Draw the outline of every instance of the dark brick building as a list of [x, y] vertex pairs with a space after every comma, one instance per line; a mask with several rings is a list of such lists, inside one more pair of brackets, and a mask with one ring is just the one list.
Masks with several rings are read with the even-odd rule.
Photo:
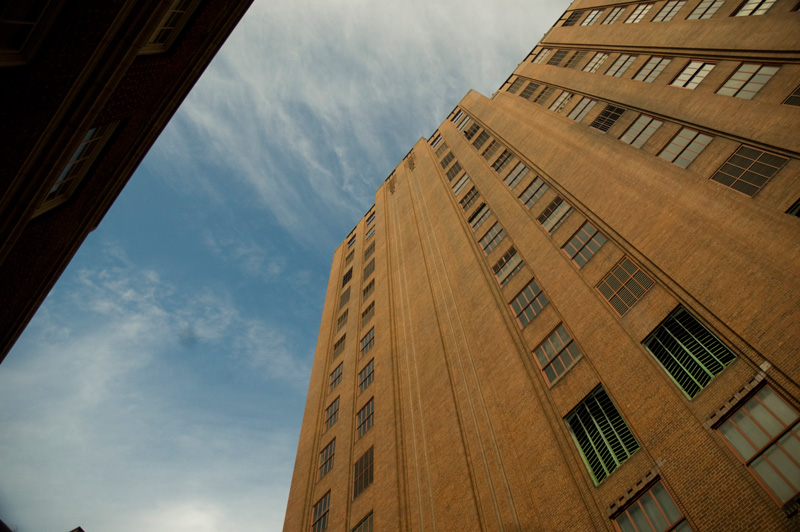
[[574, 3], [491, 98], [470, 91], [428, 140], [421, 139], [376, 192], [376, 202], [334, 254], [286, 516], [284, 531], [459, 530], [626, 531], [739, 531], [795, 529], [800, 479], [800, 355], [800, 252], [800, 17], [796, 0], [706, 0], [626, 2], [578, 1]]
[[95, 228], [180, 104], [253, 0], [13, 0], [0, 4], [0, 102], [0, 169], [0, 362], [4, 357], [87, 235]]

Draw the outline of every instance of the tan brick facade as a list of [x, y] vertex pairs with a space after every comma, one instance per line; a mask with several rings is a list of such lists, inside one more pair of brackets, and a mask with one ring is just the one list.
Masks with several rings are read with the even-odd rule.
[[[326, 515], [319, 506], [319, 530], [352, 530], [371, 511], [374, 530], [614, 530], [652, 495], [658, 504], [671, 500], [680, 514], [659, 530], [791, 530], [800, 477], [790, 466], [776, 467], [792, 487], [782, 492], [754, 472], [766, 460], [800, 461], [791, 419], [745, 464], [719, 429], [765, 394], [798, 409], [800, 306], [800, 218], [787, 212], [800, 197], [800, 106], [785, 102], [800, 84], [800, 17], [793, 2], [777, 0], [764, 14], [733, 16], [752, 6], [733, 2], [661, 2], [652, 3], [639, 23], [625, 23], [640, 4], [576, 1], [491, 99], [470, 91], [428, 141], [421, 139], [376, 193], [376, 204], [335, 252], [284, 527], [284, 531], [314, 530], [314, 505], [330, 492]], [[679, 316], [698, 343], [685, 339], [660, 361], [644, 344], [669, 316]], [[742, 145], [758, 164], [736, 159], [764, 176], [755, 189], [720, 184], [718, 171]], [[781, 66], [765, 84], [750, 84], [751, 99], [717, 93], [744, 64]], [[354, 499], [354, 464], [371, 446], [374, 450], [373, 482]], [[610, 305], [598, 286], [613, 270], [636, 281]], [[583, 227], [584, 241], [597, 229], [600, 248], [574, 261], [564, 248]], [[693, 89], [671, 85], [693, 61], [715, 64]], [[357, 440], [357, 413], [374, 397], [374, 426]], [[335, 438], [334, 466], [320, 479], [319, 452]], [[655, 55], [669, 60], [652, 80], [635, 79]], [[582, 446], [577, 421], [589, 419], [602, 437]], [[706, 368], [709, 378], [675, 369], [681, 355]], [[690, 161], [683, 166], [669, 161], [674, 137], [695, 142], [674, 148]], [[359, 372], [372, 360], [375, 381], [360, 391]], [[325, 430], [325, 409], [339, 397], [338, 420]], [[661, 124], [635, 135], [641, 114]], [[374, 326], [374, 346], [362, 356], [360, 341]], [[583, 71], [598, 52], [608, 56], [594, 72]], [[557, 330], [551, 355], [534, 353]], [[342, 381], [331, 391], [330, 374], [342, 363]], [[571, 339], [571, 354], [545, 360]], [[617, 6], [623, 10], [614, 24], [602, 23]], [[362, 312], [374, 301], [375, 315], [361, 324]], [[517, 298], [534, 306], [518, 318]], [[361, 273], [373, 256], [376, 270], [364, 279]], [[376, 290], [364, 300], [361, 292], [373, 278]], [[688, 16], [717, 6], [710, 19]], [[506, 236], [489, 243], [497, 222]], [[340, 310], [340, 295], [349, 285], [351, 296]], [[714, 349], [720, 368], [702, 358]], [[344, 349], [334, 357], [333, 346], [345, 335]], [[610, 458], [592, 467], [592, 453], [603, 456]], [[345, 309], [349, 318], [339, 331], [336, 326]], [[365, 261], [364, 250], [374, 242], [375, 253]]]

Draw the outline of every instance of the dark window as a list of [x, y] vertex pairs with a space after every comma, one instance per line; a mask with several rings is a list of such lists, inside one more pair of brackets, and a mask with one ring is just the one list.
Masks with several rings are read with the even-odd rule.
[[350, 287], [348, 287], [340, 296], [339, 308], [341, 309], [349, 300], [350, 296]]
[[326, 408], [325, 415], [325, 429], [327, 430], [331, 428], [338, 418], [339, 404], [339, 396]]
[[473, 186], [465, 195], [460, 201], [461, 206], [464, 211], [467, 211], [477, 200], [480, 196], [478, 190]]
[[352, 532], [373, 532], [373, 514], [371, 510], [351, 531]]
[[567, 62], [564, 66], [564, 68], [577, 68], [584, 57], [586, 56], [587, 52], [585, 51], [576, 51], [573, 55]]
[[482, 155], [484, 159], [488, 161], [494, 156], [501, 146], [501, 144], [495, 140], [492, 140], [488, 147], [484, 151]]
[[371, 257], [374, 252], [375, 248], [375, 244], [373, 241], [366, 249], [364, 253], [364, 259], [365, 261]]
[[359, 393], [363, 393], [369, 386], [373, 382], [374, 378], [374, 358], [358, 373]]
[[621, 317], [654, 285], [654, 281], [625, 255], [612, 269], [597, 285], [597, 289], [604, 298]]
[[583, 14], [583, 11], [572, 11], [569, 15], [564, 22], [562, 26], [573, 26], [576, 24]]
[[360, 342], [361, 356], [363, 357], [374, 345], [374, 327], [372, 327], [361, 340]]
[[373, 483], [373, 447], [370, 447], [356, 462], [354, 466], [354, 481], [353, 498], [356, 498]]
[[537, 218], [537, 219], [547, 232], [552, 234], [567, 218], [572, 211], [571, 206], [558, 195], [547, 207]]
[[553, 93], [554, 93], [555, 89], [551, 87], [545, 87], [542, 91], [534, 100], [533, 102], [543, 106]]
[[366, 301], [367, 298], [374, 292], [375, 284], [374, 279], [372, 279], [363, 290], [362, 293], [362, 302]]
[[330, 491], [328, 491], [318, 502], [314, 504], [312, 520], [312, 532], [322, 532], [328, 529], [328, 516], [330, 501]]
[[785, 212], [788, 214], [798, 217], [800, 217], [800, 199], [799, 199]]
[[526, 82], [525, 78], [517, 77], [514, 82], [513, 82], [506, 91], [512, 94], [516, 94], [519, 90], [525, 83]]
[[333, 357], [335, 358], [341, 354], [345, 348], [346, 334], [345, 333], [340, 339], [335, 342], [333, 352]]
[[791, 105], [796, 106], [800, 106], [800, 85], [783, 101], [783, 104]]
[[493, 271], [500, 285], [503, 286], [509, 282], [521, 269], [524, 264], [520, 256], [515, 249], [512, 247], [504, 254], [501, 257], [493, 267]]
[[353, 259], [354, 257], [354, 250], [351, 250], [346, 257], [346, 261], [345, 262], [347, 266]]
[[340, 384], [342, 380], [343, 368], [343, 363], [340, 363], [332, 372], [329, 377], [329, 392], [331, 392]]
[[366, 434], [372, 426], [374, 421], [374, 396], [366, 404], [357, 414], [357, 434], [356, 441]]
[[785, 165], [788, 159], [784, 157], [769, 153], [747, 146], [740, 146], [736, 151], [710, 179], [752, 197]]
[[478, 136], [473, 143], [472, 143], [476, 150], [480, 150], [480, 149], [490, 137], [489, 138], [489, 134], [485, 131], [482, 131]]
[[558, 66], [563, 60], [569, 52], [569, 50], [557, 50], [550, 59], [547, 63], [549, 65]]
[[349, 310], [345, 310], [339, 317], [337, 321], [337, 331], [341, 330], [346, 324], [347, 323], [348, 315]]
[[351, 280], [352, 276], [352, 268], [350, 268], [344, 275], [342, 281], [342, 286], [344, 286]]
[[448, 152], [445, 156], [440, 162], [442, 169], [444, 169], [453, 161], [455, 157], [453, 153], [452, 152]]
[[519, 96], [525, 99], [530, 100], [530, 98], [540, 86], [540, 84], [536, 82], [531, 81], [520, 94]]
[[363, 271], [363, 275], [362, 279], [367, 279], [374, 272], [375, 268], [375, 259], [373, 258], [367, 265], [364, 269]]
[[362, 313], [362, 324], [361, 322], [362, 327], [368, 323], [370, 319], [374, 316], [375, 310], [374, 300], [367, 307]]
[[331, 470], [334, 464], [335, 442], [335, 438], [319, 453], [319, 465], [318, 469], [319, 473], [318, 478], [321, 479]]
[[464, 134], [467, 140], [471, 140], [478, 131], [480, 128], [479, 124], [475, 123], [473, 123], [468, 129], [464, 131]]
[[446, 176], [448, 180], [448, 181], [452, 181], [460, 172], [462, 168], [459, 162], [457, 160], [450, 169], [446, 172]]
[[604, 132], [608, 131], [625, 111], [626, 109], [612, 105], [607, 105], [605, 109], [600, 114], [589, 126]]
[[486, 205], [485, 203], [482, 203], [473, 213], [469, 218], [468, 221], [474, 231], [478, 229], [485, 221], [491, 213], [490, 209]]
[[492, 168], [498, 173], [505, 169], [514, 159], [514, 156], [509, 150], [505, 149], [502, 154], [498, 157], [492, 165]]

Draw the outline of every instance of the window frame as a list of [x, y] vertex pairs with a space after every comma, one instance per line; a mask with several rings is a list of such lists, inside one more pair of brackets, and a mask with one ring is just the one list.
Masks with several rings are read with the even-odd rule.
[[318, 475], [317, 479], [318, 481], [325, 477], [329, 471], [330, 472], [334, 465], [335, 453], [335, 446], [336, 438], [334, 437], [319, 453], [319, 458]]
[[492, 271], [501, 287], [505, 286], [510, 280], [514, 278], [524, 265], [524, 262], [521, 256], [513, 246], [504, 253], [492, 267]]
[[374, 336], [374, 326], [360, 339], [360, 357], [362, 357], [371, 350], [375, 343]]
[[[488, 256], [502, 241], [507, 236], [500, 222], [495, 222], [489, 230], [479, 239], [479, 243], [485, 255]], [[499, 229], [492, 234], [496, 227]]]
[[373, 445], [354, 463], [353, 488], [353, 500], [357, 499], [374, 481], [374, 462]]
[[[766, 14], [773, 6], [777, 0], [745, 0], [734, 12], [731, 16], [735, 17], [746, 16], [758, 16]], [[742, 12], [755, 3], [750, 12], [744, 13]], [[762, 12], [758, 12], [765, 3], [767, 8], [764, 8]]]
[[[642, 268], [627, 255], [624, 255], [595, 286], [596, 290], [618, 316], [622, 317], [626, 315], [634, 305], [644, 298], [649, 291], [656, 285], [655, 280]], [[624, 290], [635, 299], [629, 304], [628, 300], [619, 295]], [[615, 300], [619, 301], [627, 307], [622, 311], [611, 302]], [[610, 295], [605, 294], [601, 286], [606, 285], [611, 291]], [[627, 285], [633, 282], [640, 288], [634, 291]], [[628, 277], [620, 277], [615, 273], [621, 269]], [[619, 286], [615, 289], [613, 285], [607, 280], [613, 278]], [[627, 261], [634, 268], [632, 271], [623, 264]], [[646, 280], [650, 284], [645, 285]], [[642, 274], [637, 277], [637, 274]]]
[[374, 424], [374, 396], [367, 401], [361, 409], [356, 412], [356, 436], [355, 441], [359, 440], [367, 434]]
[[[768, 185], [771, 181], [789, 161], [789, 158], [750, 146], [742, 144], [728, 158], [712, 175], [710, 180], [752, 198]], [[763, 183], [759, 185], [742, 178], [749, 175], [764, 179]], [[770, 175], [759, 173], [753, 170], [758, 167], [774, 169]], [[765, 158], [778, 158], [783, 160], [779, 166], [764, 161]], [[722, 171], [728, 167], [742, 170], [739, 176]], [[740, 160], [749, 161], [749, 165], [745, 167], [733, 163]], [[759, 152], [756, 158], [744, 152], [749, 151]], [[746, 191], [747, 187], [754, 188], [751, 192]], [[727, 176], [724, 179], [717, 176]], [[728, 182], [731, 177], [734, 181]]]
[[585, 117], [593, 108], [597, 101], [589, 97], [583, 96], [580, 100], [567, 115], [567, 117], [577, 122], [581, 122]]
[[312, 518], [311, 532], [322, 532], [328, 528], [328, 515], [330, 507], [330, 498], [331, 492], [329, 489], [326, 494], [315, 503], [312, 510]]
[[[515, 316], [518, 324], [522, 330], [529, 325], [538, 315], [542, 313], [549, 303], [549, 299], [534, 277], [508, 304]], [[523, 315], [525, 319], [522, 319]]]
[[337, 396], [334, 400], [329, 403], [325, 410], [325, 415], [324, 424], [325, 428], [324, 431], [331, 429], [338, 419], [340, 396]]
[[358, 378], [358, 383], [359, 395], [365, 391], [371, 384], [374, 380], [374, 357], [359, 371]]
[[[549, 186], [538, 174], [534, 179], [520, 194], [517, 198], [530, 210], [544, 195], [549, 190]], [[523, 199], [527, 192], [532, 189], [538, 182], [539, 184], [527, 198]]]
[[[658, 157], [678, 166], [687, 169], [714, 139], [714, 137], [694, 128], [682, 127], [672, 138], [659, 152]], [[681, 147], [680, 142], [675, 142], [680, 138], [689, 138], [683, 134], [688, 132], [692, 138]], [[698, 141], [700, 137], [709, 139], [703, 145], [702, 140]], [[687, 152], [694, 154], [689, 157], [683, 156]], [[679, 151], [667, 151], [675, 148], [679, 148]], [[675, 161], [685, 161], [685, 164]], [[669, 157], [665, 157], [664, 154], [669, 154]]]
[[[547, 336], [531, 353], [532, 357], [538, 366], [549, 388], [551, 388], [558, 382], [581, 360], [583, 356], [579, 346], [562, 322], [557, 325]], [[565, 353], [571, 357], [570, 363], [565, 363], [561, 355]], [[561, 344], [561, 348], [555, 348], [556, 344], [553, 340], [554, 336]], [[556, 369], [557, 363], [561, 365], [561, 373]], [[549, 370], [554, 373], [552, 377], [548, 371]]]
[[686, 20], [706, 20], [712, 18], [723, 4], [724, 5], [725, 0], [702, 0], [686, 18]]
[[640, 150], [658, 129], [663, 125], [663, 121], [653, 116], [641, 113], [619, 138], [620, 141]]
[[[748, 100], [752, 100], [780, 69], [781, 65], [774, 64], [742, 62], [739, 66], [726, 80], [717, 90], [715, 94]], [[754, 66], [758, 67], [753, 73], [744, 73], [749, 76], [738, 87], [735, 85], [743, 80], [734, 78], [744, 69], [749, 66]], [[753, 79], [760, 76], [768, 76], [763, 82], [753, 81]], [[770, 74], [762, 74], [762, 69], [773, 70]], [[752, 91], [753, 86], [758, 87]]]
[[[669, 86], [693, 90], [700, 85], [707, 76], [715, 67], [717, 63], [715, 61], [701, 60], [690, 60], [681, 71], [669, 84]], [[691, 70], [697, 64], [693, 71]], [[685, 76], [685, 79], [680, 79]]]
[[[606, 236], [587, 219], [581, 226], [565, 243], [561, 249], [570, 259], [573, 264], [580, 270], [596, 255], [608, 240]], [[592, 254], [585, 258], [583, 252], [587, 247]], [[579, 256], [585, 259], [582, 264], [574, 258]], [[574, 253], [567, 250], [568, 245], [574, 248]], [[587, 235], [588, 237], [585, 241], [581, 239], [580, 235]], [[594, 231], [586, 230], [587, 226]], [[596, 250], [591, 247], [596, 245]]]
[[[664, 56], [651, 56], [648, 60], [636, 73], [632, 78], [633, 80], [640, 81], [647, 83], [653, 83], [658, 77], [669, 65], [672, 61], [672, 59]], [[651, 66], [654, 60], [658, 62]]]
[[629, 24], [640, 23], [654, 5], [653, 3], [642, 3], [635, 5], [634, 9], [630, 15], [626, 19], [623, 23]]
[[[551, 235], [562, 225], [573, 211], [571, 205], [563, 198], [560, 195], [553, 199], [537, 218], [537, 220], [547, 233]], [[562, 205], [566, 205], [566, 208], [562, 208]]]
[[[652, 530], [657, 530], [648, 514], [640, 501], [649, 494], [651, 498], [655, 503], [662, 517], [667, 524], [662, 532], [673, 532], [680, 525], [687, 522], [686, 515], [676, 502], [674, 498], [659, 476], [649, 482], [631, 499], [623, 506], [608, 517], [614, 522], [615, 531], [622, 532], [622, 527], [618, 521], [623, 515], [627, 518], [630, 525], [638, 532], [638, 528], [633, 522], [629, 513], [629, 509], [637, 505], [640, 509], [641, 514], [644, 516]], [[659, 501], [656, 495], [651, 493], [659, 486], [671, 503], [674, 509], [679, 515], [676, 520], [672, 521], [668, 516], [662, 504], [663, 501]]]
[[665, 4], [651, 20], [653, 22], [667, 22], [672, 20], [686, 4], [686, 0], [668, 0]]

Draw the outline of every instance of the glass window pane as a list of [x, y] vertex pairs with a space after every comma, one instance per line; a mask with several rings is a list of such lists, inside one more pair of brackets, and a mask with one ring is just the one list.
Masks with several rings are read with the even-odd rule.
[[752, 462], [751, 467], [756, 473], [782, 502], [785, 502], [794, 495], [794, 490], [780, 477], [772, 466], [766, 462], [763, 455]]
[[677, 508], [669, 495], [663, 485], [659, 482], [652, 488], [651, 492], [652, 492], [670, 523], [674, 523], [680, 518], [682, 514]]
[[655, 501], [651, 493], [648, 492], [640, 498], [640, 502], [655, 531], [660, 532], [667, 529], [668, 524]]
[[740, 455], [745, 460], [749, 459], [756, 451], [753, 447], [730, 422], [726, 422], [718, 429]]
[[637, 531], [642, 532], [650, 532], [654, 530], [649, 524], [645, 515], [641, 508], [635, 503], [629, 510], [629, 514], [635, 527]]
[[784, 424], [788, 426], [798, 418], [797, 412], [792, 408], [768, 387], [765, 387], [756, 395]]

